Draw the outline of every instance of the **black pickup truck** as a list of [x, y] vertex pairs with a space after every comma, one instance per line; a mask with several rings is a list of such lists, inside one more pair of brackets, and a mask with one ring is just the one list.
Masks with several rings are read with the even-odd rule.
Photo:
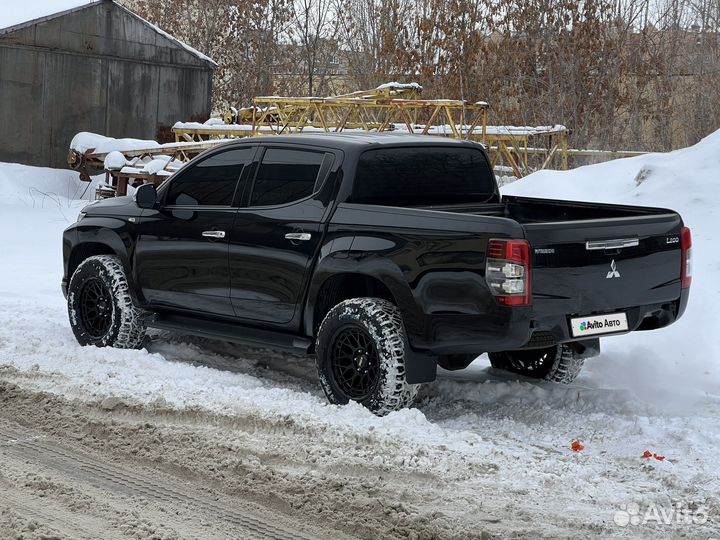
[[71, 326], [80, 344], [128, 348], [141, 347], [148, 327], [315, 355], [322, 388], [332, 403], [360, 402], [378, 415], [412, 404], [420, 383], [435, 380], [437, 365], [450, 370], [466, 368], [480, 353], [488, 353], [492, 366], [527, 376], [565, 383], [573, 381], [586, 358], [599, 354], [599, 336], [665, 327], [680, 318], [686, 306], [690, 283], [691, 234], [672, 210], [501, 196], [485, 151], [480, 144], [430, 137], [382, 134], [284, 135], [238, 140], [203, 153], [160, 186], [142, 185], [132, 197], [120, 197], [90, 204], [64, 233], [64, 292], [67, 298]]

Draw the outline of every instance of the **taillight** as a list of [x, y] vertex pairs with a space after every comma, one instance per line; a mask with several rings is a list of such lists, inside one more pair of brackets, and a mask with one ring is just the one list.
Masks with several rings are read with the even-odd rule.
[[526, 306], [531, 304], [531, 263], [530, 246], [528, 242], [523, 240], [509, 240], [491, 239], [487, 246], [485, 278], [492, 294], [500, 304], [511, 306]]
[[692, 239], [691, 230], [687, 227], [683, 227], [681, 234], [681, 252], [682, 256], [681, 265], [681, 276], [682, 288], [686, 289], [690, 287], [692, 280], [692, 268], [691, 264], [692, 256]]

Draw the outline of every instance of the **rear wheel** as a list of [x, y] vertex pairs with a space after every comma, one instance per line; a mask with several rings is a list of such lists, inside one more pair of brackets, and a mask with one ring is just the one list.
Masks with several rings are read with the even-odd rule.
[[548, 348], [507, 351], [492, 353], [488, 354], [492, 367], [501, 369], [532, 378], [541, 379], [559, 383], [568, 384], [575, 380], [584, 365], [584, 358], [579, 358], [567, 344], [560, 344]]
[[317, 368], [322, 387], [330, 402], [337, 404], [346, 404], [350, 401], [357, 401], [375, 414], [381, 416], [411, 405], [420, 386], [407, 383], [405, 360], [406, 340], [404, 328], [399, 310], [390, 302], [377, 298], [357, 298], [341, 302], [330, 310], [320, 326], [317, 339]]

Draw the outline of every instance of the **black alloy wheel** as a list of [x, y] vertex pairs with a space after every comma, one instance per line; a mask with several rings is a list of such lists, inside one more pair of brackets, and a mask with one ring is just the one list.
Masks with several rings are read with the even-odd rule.
[[369, 397], [374, 391], [378, 381], [379, 367], [379, 357], [373, 340], [365, 330], [356, 325], [347, 325], [338, 329], [332, 339], [331, 351], [332, 375], [341, 391], [349, 398], [353, 400], [361, 401]]
[[549, 348], [515, 351], [511, 354], [507, 355], [507, 361], [509, 365], [509, 370], [524, 375], [535, 378], [544, 378], [552, 367], [557, 353], [557, 345]]
[[92, 278], [85, 282], [79, 293], [79, 315], [80, 321], [90, 337], [97, 339], [102, 338], [107, 334], [112, 322], [112, 316], [114, 307], [112, 297], [107, 287], [100, 278]]
[[317, 334], [316, 343], [316, 365], [321, 386], [328, 400], [335, 405], [344, 405], [353, 400], [377, 415], [383, 416], [411, 405], [417, 394], [420, 385], [408, 383], [405, 361], [407, 340], [401, 314], [398, 308], [388, 300], [372, 297], [358, 297], [344, 300], [335, 305], [324, 317]]
[[559, 344], [548, 348], [517, 350], [489, 353], [490, 364], [495, 368], [505, 370], [531, 378], [566, 384], [573, 382], [580, 372], [584, 364], [584, 357], [576, 353], [570, 344]]

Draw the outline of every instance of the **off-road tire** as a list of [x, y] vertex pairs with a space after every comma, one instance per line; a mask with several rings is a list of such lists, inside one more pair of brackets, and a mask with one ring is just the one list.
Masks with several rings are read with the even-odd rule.
[[[383, 416], [391, 412], [411, 406], [421, 385], [407, 383], [406, 376], [405, 351], [407, 350], [407, 341], [401, 315], [397, 307], [384, 299], [374, 298], [356, 298], [343, 301], [331, 309], [322, 322], [318, 332], [316, 348], [316, 362], [321, 386], [329, 401], [334, 404], [343, 405], [352, 400], [360, 403], [378, 416]], [[338, 356], [333, 354], [338, 339], [345, 331], [359, 331], [369, 337], [377, 359], [377, 372], [365, 395], [354, 397], [342, 389], [344, 384], [336, 375], [338, 368], [333, 366]]]
[[568, 344], [561, 344], [545, 349], [541, 349], [488, 353], [491, 364], [494, 368], [501, 369], [532, 378], [541, 379], [557, 383], [568, 384], [574, 381], [579, 374], [584, 364], [584, 358], [578, 358]]
[[[128, 282], [122, 264], [116, 256], [106, 255], [88, 257], [76, 269], [71, 278], [68, 288], [68, 310], [71, 327], [78, 342], [83, 346], [90, 345], [101, 347], [109, 346], [126, 349], [140, 348], [145, 337], [146, 328], [142, 322], [142, 310], [135, 306], [130, 295]], [[104, 320], [100, 328], [91, 329], [91, 324], [84, 322], [91, 319], [87, 318], [88, 309], [83, 309], [81, 303], [88, 294], [85, 289], [91, 287], [107, 301], [96, 302], [96, 309], [101, 310], [100, 315], [94, 318]]]

